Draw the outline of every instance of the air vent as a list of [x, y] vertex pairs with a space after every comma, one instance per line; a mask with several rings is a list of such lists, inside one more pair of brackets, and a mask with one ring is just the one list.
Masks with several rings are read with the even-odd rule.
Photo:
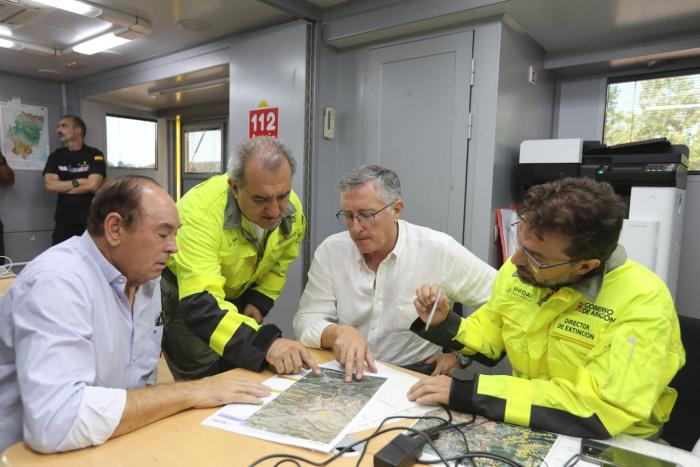
[[15, 28], [29, 23], [42, 14], [38, 8], [29, 7], [17, 1], [9, 0], [0, 0], [0, 23], [6, 24], [11, 28]]

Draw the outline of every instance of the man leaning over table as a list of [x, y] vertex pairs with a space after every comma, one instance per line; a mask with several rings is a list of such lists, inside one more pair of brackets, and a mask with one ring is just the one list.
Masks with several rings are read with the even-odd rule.
[[151, 386], [155, 381], [162, 332], [159, 278], [170, 255], [176, 251], [175, 235], [180, 223], [173, 200], [152, 179], [130, 176], [106, 184], [95, 196], [89, 212], [86, 232], [49, 249], [27, 265], [0, 303], [0, 451], [23, 439], [34, 450], [45, 453], [70, 450], [95, 445], [186, 409], [210, 407], [233, 402], [256, 403], [270, 392], [268, 388], [252, 381], [225, 373], [198, 381]]
[[413, 369], [435, 362], [434, 374], [447, 374], [458, 365], [457, 357], [451, 352], [444, 354], [441, 347], [426, 341], [410, 332], [409, 327], [415, 316], [413, 301], [415, 288], [434, 277], [439, 277], [450, 299], [469, 305], [479, 305], [487, 301], [496, 271], [447, 234], [403, 221], [399, 217], [404, 207], [401, 197], [401, 185], [397, 174], [391, 170], [377, 165], [367, 165], [351, 170], [339, 183], [341, 209], [337, 214], [338, 221], [348, 230], [328, 237], [317, 249], [309, 271], [307, 284], [294, 320], [294, 330], [301, 342], [308, 346], [332, 349], [337, 360], [345, 367], [346, 381], [350, 381], [354, 369], [358, 378], [362, 378], [365, 361], [371, 371], [375, 371], [374, 358]]
[[227, 174], [214, 176], [194, 187], [176, 204], [183, 225], [177, 237], [179, 251], [170, 259], [162, 277], [162, 292], [165, 323], [163, 343], [164, 356], [175, 379], [196, 379], [239, 367], [260, 372], [269, 365], [279, 373], [295, 373], [303, 367], [320, 371], [306, 348], [299, 342], [281, 337], [281, 330], [272, 323], [262, 323], [284, 288], [288, 269], [297, 256], [306, 228], [306, 221], [299, 198], [292, 189], [292, 179], [296, 164], [290, 150], [281, 140], [264, 136], [252, 138], [238, 146], [229, 159]]
[[465, 320], [449, 312], [444, 296], [440, 293], [438, 310], [429, 331], [424, 331], [425, 321], [437, 295], [437, 285], [425, 285], [417, 290], [415, 303], [419, 316], [411, 328], [419, 335], [467, 355], [481, 354], [494, 360], [506, 353], [513, 368], [512, 376], [478, 375], [472, 380], [458, 370], [449, 378], [443, 376], [421, 380], [409, 391], [409, 399], [422, 403], [443, 403], [454, 409], [516, 424], [581, 437], [606, 438], [622, 433], [649, 438], [657, 437], [675, 402], [678, 393], [667, 385], [685, 362], [685, 353], [680, 339], [679, 324], [670, 293], [660, 278], [640, 264], [628, 259], [624, 248], [617, 244], [626, 206], [608, 184], [588, 179], [564, 179], [532, 187], [517, 211], [521, 221], [511, 228], [518, 249], [498, 272], [490, 301]]

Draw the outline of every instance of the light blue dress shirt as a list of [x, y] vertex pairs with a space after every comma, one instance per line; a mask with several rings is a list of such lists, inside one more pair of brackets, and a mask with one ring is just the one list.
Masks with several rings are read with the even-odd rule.
[[132, 311], [124, 291], [126, 279], [101, 253], [90, 236], [86, 233], [79, 237], [74, 237], [44, 252], [26, 267], [0, 302], [0, 452], [12, 444], [24, 439], [30, 447], [41, 452], [64, 451], [102, 443], [110, 437], [120, 420], [126, 401], [126, 389], [142, 387], [155, 381], [156, 366], [160, 351], [163, 324], [158, 322], [161, 310], [159, 278], [142, 285], [137, 291]]

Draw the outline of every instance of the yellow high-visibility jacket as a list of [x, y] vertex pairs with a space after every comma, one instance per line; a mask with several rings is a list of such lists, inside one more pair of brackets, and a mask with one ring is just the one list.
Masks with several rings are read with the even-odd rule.
[[686, 361], [677, 316], [669, 291], [660, 278], [640, 264], [627, 259], [625, 249], [619, 246], [606, 263], [604, 273], [595, 274], [572, 285], [555, 290], [527, 285], [515, 275], [516, 268], [510, 260], [498, 271], [490, 300], [465, 320], [452, 313], [441, 325], [424, 333], [418, 319], [411, 328], [426, 338], [469, 356], [479, 355], [498, 360], [505, 351], [513, 367], [513, 375], [479, 375], [472, 381], [458, 373], [453, 378], [449, 401], [451, 407], [506, 422], [581, 437], [605, 438], [621, 433], [648, 437], [657, 433], [669, 416], [678, 393], [667, 385]]
[[[215, 354], [228, 361], [229, 367], [240, 366], [258, 371], [263, 368], [266, 351], [280, 333], [276, 326], [268, 324], [261, 327], [252, 319], [240, 313], [233, 301], [242, 297], [266, 314], [283, 290], [287, 270], [297, 256], [307, 223], [298, 196], [291, 191], [288, 207], [279, 226], [267, 234], [264, 249], [259, 252], [250, 222], [241, 213], [228, 183], [228, 176], [224, 174], [213, 177], [191, 189], [177, 204], [181, 225], [177, 235], [178, 252], [171, 257], [167, 267], [177, 281], [179, 306], [176, 312], [166, 310], [166, 334], [171, 345], [193, 346], [192, 341], [182, 336], [172, 336], [173, 332], [183, 332], [182, 328], [168, 328], [168, 315], [178, 315], [193, 333], [205, 342]], [[188, 360], [197, 356], [186, 355], [187, 348], [177, 348], [171, 353], [170, 358]], [[195, 360], [184, 365], [191, 367]], [[194, 353], [202, 353], [201, 348]]]

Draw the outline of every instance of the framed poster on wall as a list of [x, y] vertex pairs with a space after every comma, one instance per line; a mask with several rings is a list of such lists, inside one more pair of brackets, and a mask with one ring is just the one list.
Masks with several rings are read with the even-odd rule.
[[15, 170], [43, 170], [49, 154], [48, 111], [46, 107], [19, 104], [14, 102], [0, 103], [0, 147], [10, 166]]

